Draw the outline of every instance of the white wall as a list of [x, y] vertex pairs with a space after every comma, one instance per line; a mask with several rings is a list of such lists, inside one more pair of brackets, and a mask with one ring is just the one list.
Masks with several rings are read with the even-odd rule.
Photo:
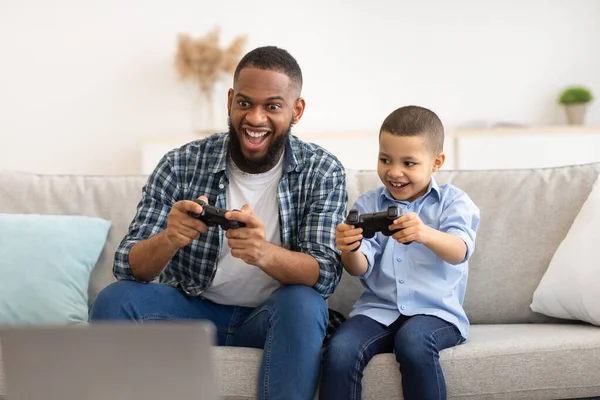
[[225, 44], [238, 34], [249, 33], [248, 49], [271, 43], [288, 49], [298, 59], [305, 75], [306, 114], [295, 132], [376, 132], [383, 118], [396, 107], [410, 103], [432, 107], [444, 120], [449, 131], [469, 121], [506, 121], [528, 124], [564, 123], [561, 110], [554, 102], [562, 87], [575, 82], [588, 85], [599, 97], [589, 110], [587, 122], [600, 124], [600, 0], [533, 0], [325, 1], [279, 2], [175, 0], [165, 1], [0, 0], [0, 168], [50, 173], [126, 174], [140, 172], [140, 142], [146, 137], [190, 135], [190, 108], [193, 98], [192, 84], [179, 81], [172, 64], [178, 32], [202, 35], [219, 23]]

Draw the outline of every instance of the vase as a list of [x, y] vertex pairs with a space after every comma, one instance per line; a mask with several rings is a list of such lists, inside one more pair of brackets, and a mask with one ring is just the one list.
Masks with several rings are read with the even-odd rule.
[[193, 103], [192, 112], [192, 129], [195, 135], [204, 136], [214, 133], [215, 124], [214, 105], [214, 100], [212, 90], [206, 90], [198, 89]]
[[565, 105], [565, 112], [567, 121], [569, 125], [583, 125], [585, 118], [586, 108], [587, 108], [585, 104], [572, 104], [568, 105]]
[[227, 90], [225, 83], [222, 79], [218, 79], [208, 88], [203, 88], [199, 87], [196, 92], [192, 110], [192, 129], [195, 135], [200, 136], [204, 136], [211, 135], [218, 132], [227, 132]]

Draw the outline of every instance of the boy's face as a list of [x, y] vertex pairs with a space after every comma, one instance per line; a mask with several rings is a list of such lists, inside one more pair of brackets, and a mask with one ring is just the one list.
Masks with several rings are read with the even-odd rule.
[[395, 199], [411, 202], [424, 195], [428, 187], [432, 173], [438, 170], [443, 164], [446, 156], [442, 153], [434, 154], [424, 136], [397, 136], [385, 131], [380, 134], [379, 147], [378, 176]]

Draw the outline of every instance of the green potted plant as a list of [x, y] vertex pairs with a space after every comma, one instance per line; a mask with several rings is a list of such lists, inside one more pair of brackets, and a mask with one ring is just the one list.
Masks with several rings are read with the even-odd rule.
[[592, 93], [586, 88], [582, 86], [571, 86], [564, 89], [564, 90], [559, 97], [558, 103], [564, 106], [566, 116], [568, 124], [572, 125], [583, 124], [584, 122], [587, 105], [594, 99]]

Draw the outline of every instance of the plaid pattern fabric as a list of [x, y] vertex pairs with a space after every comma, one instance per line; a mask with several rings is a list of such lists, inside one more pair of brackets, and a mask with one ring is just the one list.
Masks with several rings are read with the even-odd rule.
[[[341, 277], [342, 268], [335, 244], [335, 227], [345, 219], [347, 199], [345, 173], [341, 164], [335, 157], [318, 146], [303, 142], [291, 134], [284, 153], [284, 173], [279, 183], [277, 196], [279, 208], [282, 246], [293, 251], [303, 252], [314, 257], [320, 265], [320, 276], [314, 288], [326, 299], [332, 294]], [[209, 203], [222, 208], [226, 208], [226, 191], [229, 182], [226, 167], [228, 133], [219, 133], [204, 139], [194, 141], [171, 151], [162, 158], [142, 189], [142, 196], [128, 231], [115, 254], [113, 272], [116, 278], [122, 280], [134, 280], [128, 261], [129, 251], [136, 242], [147, 239], [165, 229], [167, 225], [168, 214], [175, 202], [186, 199], [193, 200], [204, 194], [208, 199]], [[159, 276], [159, 281], [181, 289], [190, 296], [199, 296], [210, 284], [215, 274], [220, 248], [224, 235], [223, 229], [213, 227], [205, 234], [177, 252]]]

